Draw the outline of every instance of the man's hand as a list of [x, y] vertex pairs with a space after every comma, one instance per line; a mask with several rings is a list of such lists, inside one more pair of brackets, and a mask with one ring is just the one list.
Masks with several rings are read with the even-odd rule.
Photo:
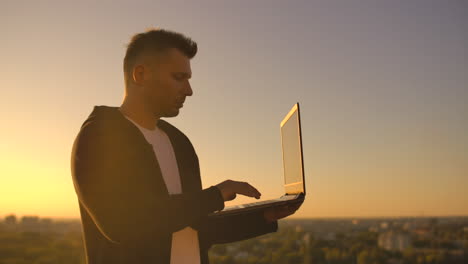
[[235, 199], [237, 194], [241, 194], [250, 197], [254, 197], [258, 200], [260, 198], [261, 194], [258, 190], [246, 182], [241, 182], [229, 180], [227, 180], [215, 186], [219, 188], [219, 189], [223, 197], [224, 201], [229, 201]]
[[277, 220], [281, 219], [293, 214], [299, 209], [302, 204], [302, 200], [301, 202], [294, 203], [292, 204], [269, 208], [264, 211], [264, 217], [267, 222], [273, 222]]

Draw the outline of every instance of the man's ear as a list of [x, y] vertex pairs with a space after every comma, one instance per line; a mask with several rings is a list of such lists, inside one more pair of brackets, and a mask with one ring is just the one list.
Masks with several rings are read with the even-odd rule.
[[141, 86], [144, 84], [145, 76], [145, 69], [144, 65], [140, 64], [133, 67], [132, 77], [134, 82], [134, 83], [140, 86]]

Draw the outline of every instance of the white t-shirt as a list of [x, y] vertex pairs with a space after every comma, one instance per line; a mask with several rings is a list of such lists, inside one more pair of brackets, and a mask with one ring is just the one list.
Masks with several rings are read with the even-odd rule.
[[[173, 148], [169, 138], [163, 131], [156, 126], [155, 130], [150, 130], [142, 127], [125, 115], [125, 117], [138, 127], [143, 134], [145, 138], [152, 146], [160, 167], [167, 188], [170, 194], [180, 194], [182, 191], [179, 172], [177, 163]], [[174, 232], [172, 236], [171, 259], [171, 264], [187, 264], [191, 263], [196, 264], [200, 263], [198, 232], [190, 227], [187, 227], [179, 231]]]

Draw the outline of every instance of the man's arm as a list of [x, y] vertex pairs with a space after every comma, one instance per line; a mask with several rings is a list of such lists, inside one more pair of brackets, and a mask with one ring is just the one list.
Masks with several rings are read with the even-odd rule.
[[301, 206], [303, 201], [299, 201], [288, 205], [276, 206], [256, 211], [247, 212], [242, 214], [235, 215], [213, 216], [206, 217], [203, 222], [199, 223], [198, 230], [201, 237], [201, 241], [205, 248], [209, 248], [214, 244], [230, 243], [255, 237], [269, 233], [278, 231], [278, 220], [289, 216], [295, 213]]
[[284, 218], [293, 214], [299, 209], [303, 202], [301, 201], [288, 205], [268, 208], [237, 215], [215, 216], [207, 217], [204, 222], [200, 224], [199, 231], [201, 233], [202, 243], [204, 243], [207, 248], [214, 244], [235, 242], [238, 241], [248, 239], [272, 232], [276, 232], [278, 228], [277, 220]]
[[207, 244], [207, 248], [214, 244], [229, 243], [252, 238], [265, 234], [277, 231], [278, 225], [277, 221], [267, 222], [264, 216], [264, 211], [254, 211], [236, 215], [216, 216], [208, 216], [199, 226], [199, 232], [203, 243]]
[[[143, 243], [155, 241], [162, 235], [174, 232], [192, 224], [208, 214], [217, 210], [224, 208], [224, 202], [217, 187], [212, 187], [192, 193], [175, 195], [170, 195], [155, 191], [155, 185], [143, 176], [146, 169], [127, 165], [129, 161], [124, 159], [129, 155], [119, 155], [123, 150], [116, 148], [116, 140], [110, 140], [100, 127], [91, 122], [83, 125], [73, 145], [71, 165], [74, 186], [79, 200], [91, 217], [102, 234], [110, 241], [120, 244]], [[160, 185], [165, 185], [161, 178]]]

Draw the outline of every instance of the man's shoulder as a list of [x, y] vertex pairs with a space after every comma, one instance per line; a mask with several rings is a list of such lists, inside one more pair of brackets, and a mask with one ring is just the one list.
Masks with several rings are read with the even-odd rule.
[[106, 139], [111, 139], [116, 137], [123, 136], [131, 127], [128, 120], [124, 118], [118, 109], [118, 107], [107, 106], [103, 105], [94, 106], [92, 111], [83, 123], [78, 134], [78, 137], [82, 137], [91, 136], [94, 138], [102, 140]]
[[92, 123], [98, 125], [108, 125], [123, 120], [123, 116], [122, 115], [118, 109], [118, 107], [107, 106], [103, 105], [98, 105], [93, 107], [93, 109], [83, 124]]

